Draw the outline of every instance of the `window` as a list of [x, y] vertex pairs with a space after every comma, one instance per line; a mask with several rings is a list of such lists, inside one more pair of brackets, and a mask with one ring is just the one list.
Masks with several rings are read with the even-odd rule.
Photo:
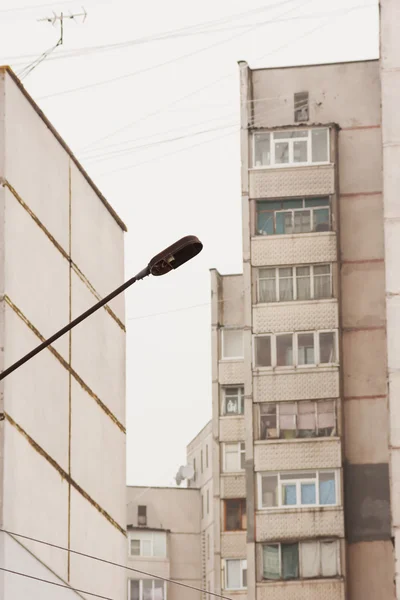
[[206, 444], [206, 468], [208, 468], [209, 464], [209, 459], [208, 448], [208, 444]]
[[331, 264], [325, 265], [319, 265], [299, 266], [287, 268], [276, 267], [272, 268], [262, 268], [258, 269], [257, 291], [258, 303], [279, 302], [298, 300], [308, 300], [330, 298], [332, 294]]
[[259, 497], [259, 508], [315, 506], [337, 505], [337, 498], [336, 471], [307, 471], [303, 472], [281, 473], [273, 473], [260, 474]]
[[222, 415], [226, 416], [231, 415], [244, 415], [244, 387], [223, 387], [222, 411]]
[[305, 122], [309, 120], [309, 96], [308, 92], [300, 92], [294, 94], [294, 120], [296, 123], [301, 122]]
[[139, 505], [138, 508], [138, 526], [147, 526], [147, 506], [143, 505]]
[[209, 490], [207, 490], [206, 495], [206, 500], [207, 514], [209, 514]]
[[263, 367], [303, 367], [321, 365], [337, 364], [338, 360], [336, 342], [336, 332], [332, 331], [308, 332], [271, 334], [263, 334], [254, 336], [254, 365], [256, 368]]
[[200, 458], [201, 468], [201, 473], [203, 473], [203, 450], [201, 450]]
[[201, 517], [203, 520], [205, 515], [204, 510], [204, 495], [201, 495]]
[[247, 529], [246, 504], [246, 499], [230, 499], [224, 501], [225, 511], [225, 531], [238, 531]]
[[206, 544], [207, 560], [211, 559], [210, 558], [210, 535], [208, 534], [207, 533]]
[[335, 400], [323, 400], [319, 401], [306, 401], [271, 403], [261, 403], [259, 406], [259, 435], [262, 440], [281, 438], [285, 439], [300, 438], [329, 437], [336, 434], [336, 404]]
[[231, 590], [242, 589], [247, 588], [247, 560], [238, 560], [225, 560], [225, 589]]
[[223, 444], [223, 451], [224, 459], [223, 463], [225, 472], [237, 472], [245, 469], [245, 446], [244, 442], [239, 442], [237, 443], [229, 443]]
[[166, 582], [155, 579], [144, 579], [142, 580], [129, 580], [129, 600], [166, 600]]
[[330, 222], [330, 204], [328, 196], [318, 198], [299, 198], [275, 200], [261, 200], [256, 202], [256, 235], [275, 235], [330, 231], [331, 227]]
[[[302, 129], [255, 133], [253, 137], [254, 144], [253, 149], [254, 163], [254, 167], [259, 167], [294, 166], [329, 162], [329, 131], [326, 127], [317, 129]], [[307, 115], [298, 111], [296, 114], [302, 117]]]
[[243, 330], [227, 329], [221, 329], [222, 339], [222, 359], [243, 359]]
[[166, 557], [166, 533], [164, 532], [134, 531], [129, 534], [129, 556], [154, 557]]
[[339, 545], [338, 540], [319, 540], [294, 543], [276, 543], [263, 545], [263, 578], [270, 580], [284, 580], [304, 578], [334, 577], [340, 574]]
[[194, 457], [193, 462], [193, 467], [194, 473], [193, 478], [193, 482], [196, 482], [197, 475], [196, 466], [196, 460]]

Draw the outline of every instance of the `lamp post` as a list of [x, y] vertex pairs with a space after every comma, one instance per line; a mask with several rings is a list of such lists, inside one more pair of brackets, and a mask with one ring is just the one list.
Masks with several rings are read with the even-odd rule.
[[190, 260], [202, 250], [203, 245], [197, 237], [193, 236], [186, 236], [165, 249], [151, 259], [147, 266], [137, 274], [72, 321], [67, 325], [35, 348], [12, 365], [4, 370], [0, 375], [0, 380], [3, 379], [28, 361], [76, 326], [136, 282], [150, 275], [156, 276], [160, 276], [176, 269], [186, 262]]

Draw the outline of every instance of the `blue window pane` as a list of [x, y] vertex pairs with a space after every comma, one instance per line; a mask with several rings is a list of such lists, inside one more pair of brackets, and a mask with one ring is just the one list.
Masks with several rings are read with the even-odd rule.
[[283, 486], [283, 504], [286, 505], [296, 505], [297, 502], [296, 497], [296, 485], [287, 485]]
[[292, 199], [290, 200], [283, 200], [281, 204], [282, 204], [281, 208], [284, 209], [293, 209], [302, 208], [303, 206], [303, 200], [301, 199]]
[[264, 212], [259, 211], [257, 214], [257, 235], [272, 235], [274, 232], [274, 213], [266, 211]]
[[319, 487], [320, 505], [331, 505], [336, 504], [336, 499], [335, 480], [333, 474], [321, 474], [320, 477]]
[[318, 207], [329, 206], [329, 198], [314, 198], [310, 199], [305, 199], [305, 207]]
[[309, 484], [301, 484], [301, 504], [308, 505], [312, 505], [316, 504], [316, 491], [315, 484], [311, 483]]

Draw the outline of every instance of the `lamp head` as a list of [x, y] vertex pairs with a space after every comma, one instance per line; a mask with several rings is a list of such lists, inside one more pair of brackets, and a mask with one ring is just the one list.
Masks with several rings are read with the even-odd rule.
[[185, 236], [152, 258], [148, 264], [148, 268], [151, 274], [155, 276], [161, 276], [177, 268], [197, 255], [202, 250], [203, 246], [199, 239], [194, 236]]

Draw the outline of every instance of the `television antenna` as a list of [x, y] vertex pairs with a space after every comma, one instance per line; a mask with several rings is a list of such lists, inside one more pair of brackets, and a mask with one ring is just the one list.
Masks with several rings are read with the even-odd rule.
[[53, 11], [53, 16], [49, 17], [45, 17], [37, 20], [39, 22], [45, 22], [50, 23], [54, 26], [59, 23], [60, 31], [60, 35], [56, 44], [44, 52], [36, 59], [25, 67], [21, 72], [17, 74], [20, 79], [23, 80], [40, 64], [53, 52], [55, 51], [57, 47], [62, 45], [64, 41], [64, 21], [67, 19], [75, 22], [81, 18], [83, 23], [85, 22], [87, 15], [86, 11], [82, 6], [82, 12], [78, 13], [71, 13], [67, 14], [63, 12], [58, 14]]

